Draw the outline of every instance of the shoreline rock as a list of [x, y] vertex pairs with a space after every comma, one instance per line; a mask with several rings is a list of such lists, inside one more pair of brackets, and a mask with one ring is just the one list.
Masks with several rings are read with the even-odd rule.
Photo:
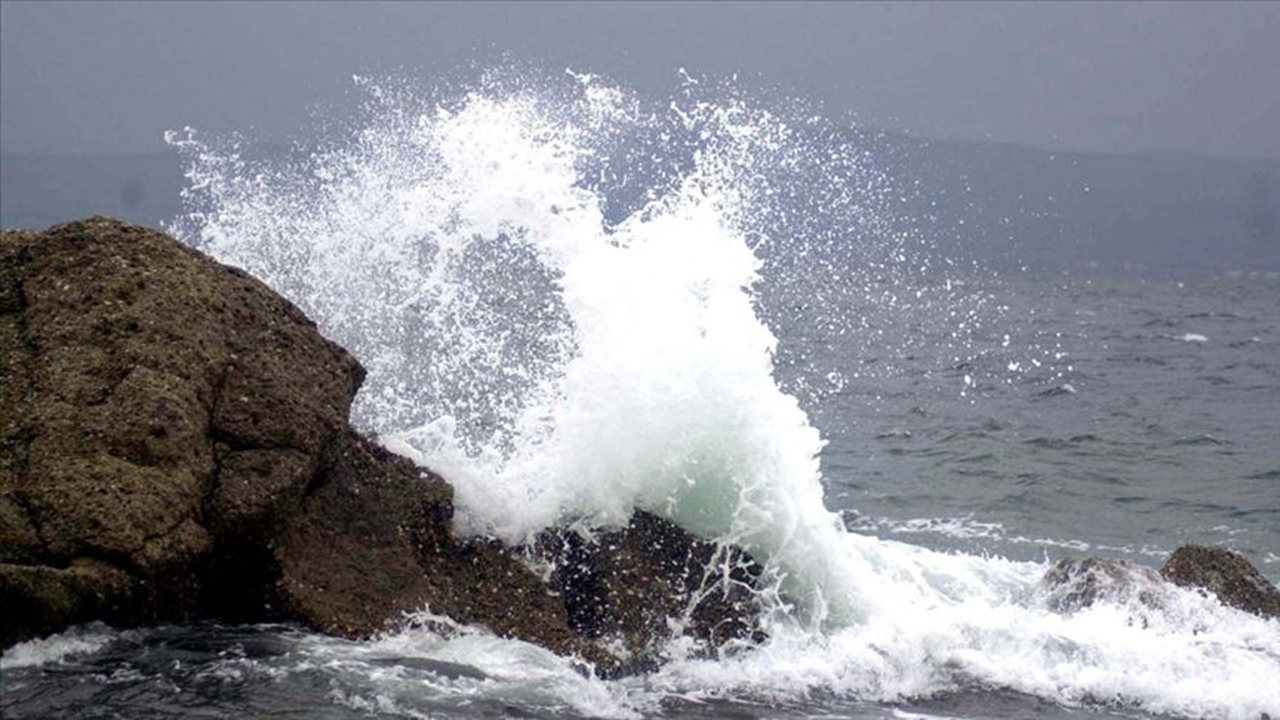
[[[390, 453], [348, 426], [348, 413], [365, 371], [346, 351], [322, 337], [300, 310], [242, 271], [222, 265], [158, 232], [100, 216], [36, 231], [4, 231], [0, 239], [0, 601], [0, 648], [92, 619], [123, 625], [214, 619], [248, 622], [291, 620], [321, 631], [359, 638], [393, 627], [421, 608], [584, 659], [605, 676], [656, 664], [671, 614], [681, 614], [685, 632], [712, 650], [730, 639], [759, 637], [750, 560], [742, 553], [698, 540], [666, 521], [639, 513], [627, 528], [600, 534], [604, 542], [579, 542], [557, 534], [570, 553], [504, 547], [495, 541], [458, 539], [452, 533], [452, 489], [444, 479]], [[529, 569], [529, 553], [560, 563], [554, 578], [544, 579]]]
[[1070, 557], [1058, 561], [1047, 570], [1040, 584], [1045, 590], [1045, 602], [1050, 609], [1061, 614], [1070, 614], [1093, 605], [1101, 600], [1135, 601], [1152, 607], [1157, 601], [1150, 588], [1161, 580], [1156, 570], [1121, 561], [1089, 557]]
[[1040, 583], [1044, 604], [1054, 612], [1069, 614], [1091, 606], [1101, 600], [1128, 602], [1134, 601], [1151, 608], [1160, 607], [1159, 585], [1166, 583], [1199, 590], [1215, 598], [1224, 605], [1267, 618], [1280, 618], [1280, 591], [1265, 578], [1241, 555], [1225, 548], [1186, 545], [1177, 548], [1159, 570], [1116, 560], [1090, 557], [1072, 557], [1059, 560], [1047, 570]]
[[1158, 572], [1163, 578], [1180, 586], [1200, 589], [1216, 597], [1224, 604], [1262, 617], [1280, 618], [1280, 591], [1241, 555], [1225, 548], [1194, 545], [1185, 545], [1174, 551]]

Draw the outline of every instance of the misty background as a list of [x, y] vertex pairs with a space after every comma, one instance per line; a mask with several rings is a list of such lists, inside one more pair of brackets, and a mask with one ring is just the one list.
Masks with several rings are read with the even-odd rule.
[[1280, 7], [1271, 3], [899, 4], [839, 3], [60, 3], [0, 2], [0, 226], [37, 228], [95, 212], [155, 225], [180, 213], [181, 162], [163, 142], [163, 132], [189, 125], [211, 133], [239, 132], [261, 143], [282, 142], [309, 124], [312, 109], [347, 99], [353, 74], [452, 78], [508, 60], [588, 72], [658, 98], [677, 91], [682, 67], [694, 75], [737, 78], [738, 85], [765, 98], [802, 97], [866, 144], [896, 182], [912, 189], [900, 211], [914, 218], [919, 232], [952, 256], [1002, 270], [1179, 277], [1280, 272]]

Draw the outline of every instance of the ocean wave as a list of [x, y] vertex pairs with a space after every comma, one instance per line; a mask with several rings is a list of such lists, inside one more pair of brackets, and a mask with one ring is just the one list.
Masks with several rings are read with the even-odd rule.
[[[884, 268], [910, 261], [881, 212], [883, 177], [859, 148], [824, 136], [817, 120], [782, 116], [728, 90], [691, 83], [667, 105], [647, 105], [633, 93], [580, 73], [550, 81], [502, 73], [445, 96], [361, 79], [369, 101], [356, 127], [289, 162], [251, 157], [247, 148], [190, 133], [171, 136], [190, 163], [190, 214], [177, 228], [188, 241], [253, 272], [296, 301], [371, 370], [356, 410], [391, 448], [443, 473], [455, 485], [459, 531], [519, 542], [557, 523], [621, 524], [638, 507], [670, 519], [696, 534], [744, 547], [763, 563], [769, 641], [752, 651], [699, 658], [675, 641], [657, 672], [613, 683], [586, 678], [571, 660], [480, 632], [443, 633], [418, 627], [365, 644], [320, 644], [311, 653], [323, 667], [348, 667], [372, 687], [336, 689], [338, 700], [358, 712], [415, 713], [411, 685], [430, 681], [446, 697], [512, 702], [535, 711], [631, 717], [656, 712], [667, 698], [760, 698], [782, 702], [820, 693], [886, 703], [972, 687], [1011, 689], [1066, 704], [1111, 705], [1189, 716], [1253, 717], [1280, 710], [1280, 631], [1193, 593], [1172, 593], [1165, 611], [1108, 603], [1068, 617], [1051, 612], [1035, 599], [1046, 565], [931, 550], [850, 530], [886, 535], [935, 534], [1078, 551], [1153, 552], [1018, 535], [972, 518], [844, 519], [826, 509], [818, 458], [824, 442], [799, 403], [774, 377], [778, 341], [759, 310], [762, 267], [769, 260], [786, 283], [784, 258], [830, 249], [830, 227], [841, 227], [850, 282], [863, 279], [887, 308], [903, 302]], [[971, 401], [993, 387], [991, 372], [1014, 372], [1003, 358], [956, 359], [946, 371], [959, 396]], [[988, 438], [1009, 424], [992, 418], [987, 426], [943, 437], [943, 443]], [[1057, 376], [1048, 396], [1073, 396], [1077, 389]], [[1000, 459], [984, 451], [966, 456], [977, 467]], [[405, 657], [436, 662], [418, 675]], [[446, 671], [463, 664], [480, 674]]]

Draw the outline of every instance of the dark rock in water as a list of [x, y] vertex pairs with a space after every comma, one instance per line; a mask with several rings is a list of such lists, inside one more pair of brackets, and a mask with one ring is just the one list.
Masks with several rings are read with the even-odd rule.
[[1067, 614], [1089, 607], [1102, 600], [1127, 601], [1135, 599], [1150, 607], [1157, 603], [1152, 591], [1161, 581], [1159, 575], [1152, 569], [1114, 560], [1085, 557], [1061, 559], [1047, 571], [1041, 582], [1046, 604], [1052, 611]]
[[1224, 604], [1265, 617], [1280, 617], [1280, 591], [1270, 583], [1242, 556], [1226, 549], [1189, 545], [1178, 548], [1159, 571], [1114, 560], [1095, 558], [1068, 558], [1055, 563], [1046, 573], [1041, 583], [1046, 605], [1055, 612], [1070, 613], [1091, 606], [1101, 600], [1128, 602], [1136, 601], [1148, 607], [1159, 607], [1160, 589], [1167, 582], [1203, 590], [1216, 597]]
[[606, 652], [604, 639], [621, 634], [631, 650], [648, 649], [668, 634], [667, 617], [710, 646], [755, 633], [751, 562], [740, 553], [703, 543], [652, 516], [639, 516], [629, 527], [577, 548], [551, 584], [529, 569], [520, 552], [486, 540], [461, 541], [451, 534], [452, 489], [444, 480], [379, 447], [349, 428], [346, 416], [365, 371], [346, 351], [323, 338], [299, 310], [243, 271], [225, 267], [157, 232], [101, 217], [52, 227], [47, 232], [5, 231], [0, 239], [0, 583], [0, 648], [80, 622], [99, 620], [120, 624], [217, 618], [244, 621], [297, 620], [324, 631], [362, 637], [402, 622], [402, 613], [429, 605], [433, 612], [585, 658], [606, 674], [626, 670], [635, 659]]
[[1160, 574], [1168, 580], [1181, 586], [1203, 589], [1214, 595], [1224, 604], [1264, 617], [1280, 617], [1280, 590], [1270, 583], [1242, 556], [1224, 548], [1188, 545], [1177, 549], [1160, 569]]
[[662, 646], [676, 631], [693, 640], [706, 652], [714, 651], [730, 641], [760, 642], [765, 637], [758, 624], [755, 599], [762, 568], [740, 549], [699, 540], [669, 521], [645, 512], [635, 512], [626, 528], [585, 537], [574, 531], [558, 530], [543, 533], [537, 548], [553, 565], [552, 579], [564, 598], [570, 625], [579, 634], [625, 648], [631, 670], [654, 666], [661, 660]]
[[501, 636], [520, 638], [564, 654], [576, 654], [604, 669], [613, 667], [617, 660], [570, 629], [563, 600], [524, 564], [519, 553], [488, 540], [459, 541], [451, 534], [451, 487], [437, 479], [424, 488], [419, 468], [364, 438], [349, 433], [329, 450], [329, 477], [307, 496], [294, 523], [274, 541], [273, 552], [280, 571], [277, 589], [288, 617], [298, 618], [319, 630], [359, 638], [403, 623], [403, 614], [429, 606], [432, 612], [465, 623], [482, 623]]

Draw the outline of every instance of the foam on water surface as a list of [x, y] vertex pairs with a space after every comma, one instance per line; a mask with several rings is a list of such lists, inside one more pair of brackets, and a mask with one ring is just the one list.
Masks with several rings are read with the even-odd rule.
[[90, 625], [76, 628], [44, 638], [15, 644], [0, 655], [0, 672], [64, 661], [67, 658], [91, 653], [100, 649], [106, 645], [115, 637], [115, 633], [105, 626]]
[[[170, 138], [190, 161], [189, 215], [174, 228], [187, 241], [255, 274], [294, 300], [371, 371], [355, 413], [390, 448], [442, 472], [456, 487], [459, 531], [521, 541], [552, 524], [617, 525], [637, 507], [668, 517], [694, 533], [747, 547], [766, 566], [769, 640], [764, 647], [714, 660], [684, 658], [678, 643], [669, 650], [675, 661], [645, 677], [610, 683], [582, 679], [569, 662], [508, 641], [410, 631], [352, 651], [352, 656], [394, 643], [399, 653], [471, 665], [517, 696], [531, 674], [579, 713], [619, 715], [649, 711], [665, 697], [743, 697], [781, 701], [821, 693], [890, 702], [973, 687], [1008, 688], [1069, 704], [1101, 703], [1183, 715], [1249, 717], [1280, 712], [1280, 626], [1168, 588], [1158, 609], [1124, 598], [1066, 616], [1047, 611], [1037, 586], [1046, 566], [926, 550], [849, 532], [823, 504], [819, 435], [795, 399], [775, 381], [776, 337], [760, 316], [760, 292], [801, 281], [799, 259], [884, 298], [884, 277], [922, 261], [883, 210], [884, 180], [865, 151], [834, 138], [819, 119], [769, 112], [729, 89], [690, 82], [668, 103], [653, 104], [589, 76], [535, 79], [504, 70], [455, 91], [422, 92], [405, 83], [356, 81], [367, 98], [360, 111], [321, 138], [278, 157], [191, 131]], [[842, 333], [859, 325], [850, 315], [828, 323]], [[966, 374], [962, 394], [982, 381]]]

